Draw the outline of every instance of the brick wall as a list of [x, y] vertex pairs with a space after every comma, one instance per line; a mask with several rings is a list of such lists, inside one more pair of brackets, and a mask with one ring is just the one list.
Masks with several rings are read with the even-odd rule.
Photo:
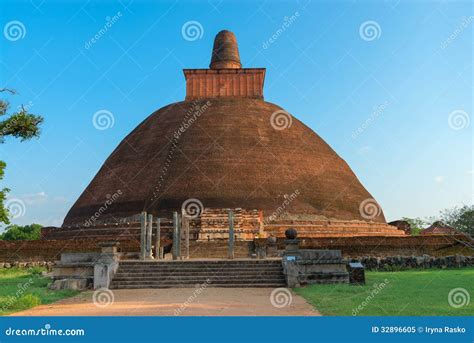
[[[302, 238], [300, 247], [304, 249], [341, 249], [345, 258], [365, 256], [379, 257], [394, 256], [420, 256], [424, 254], [432, 256], [446, 256], [458, 254], [468, 256], [474, 256], [473, 250], [466, 245], [473, 244], [473, 240], [461, 235], [435, 235], [431, 236], [385, 237], [374, 237]], [[100, 250], [95, 239], [79, 239], [77, 240], [43, 240], [15, 242], [0, 241], [0, 262], [53, 261], [58, 260], [61, 252], [94, 252]], [[204, 242], [195, 241], [190, 242], [190, 258], [225, 258], [227, 254], [227, 240]], [[247, 252], [252, 249], [254, 242], [236, 241], [236, 257], [243, 257], [248, 256]], [[129, 241], [121, 241], [119, 250], [124, 253], [139, 252], [139, 243], [136, 239]], [[280, 251], [284, 249], [284, 239], [278, 239], [277, 244]], [[260, 244], [266, 244], [266, 239], [257, 239], [255, 243]], [[184, 241], [181, 246], [183, 248]]]
[[[99, 252], [100, 249], [96, 240], [47, 240], [19, 241], [13, 242], [0, 240], [0, 262], [6, 262], [10, 263], [15, 262], [40, 261], [54, 261], [59, 260], [60, 254], [64, 252]], [[122, 241], [119, 249], [123, 252], [130, 252], [139, 251], [139, 243], [136, 241]]]
[[227, 97], [237, 98], [241, 97], [263, 99], [263, 85], [265, 74], [265, 69], [261, 68], [249, 68], [247, 69], [224, 69], [220, 70], [202, 69], [185, 69], [184, 72], [186, 80], [186, 100], [190, 100], [204, 98]]
[[[369, 256], [378, 257], [395, 256], [399, 255], [404, 256], [418, 256], [424, 254], [434, 256], [445, 256], [457, 254], [468, 256], [474, 256], [474, 251], [468, 245], [472, 245], [474, 241], [466, 236], [462, 235], [434, 235], [430, 236], [418, 236], [384, 237], [380, 236], [352, 237], [329, 237], [307, 238], [301, 238], [300, 244], [300, 248], [305, 249], [337, 249], [342, 251], [344, 257], [348, 258], [352, 257]], [[278, 238], [277, 243], [279, 251], [285, 248], [284, 238]], [[265, 239], [259, 239], [260, 244], [265, 244]]]

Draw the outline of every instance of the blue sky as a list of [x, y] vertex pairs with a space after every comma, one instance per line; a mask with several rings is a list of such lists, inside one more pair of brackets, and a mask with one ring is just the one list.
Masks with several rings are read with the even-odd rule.
[[[40, 139], [21, 143], [11, 138], [0, 146], [0, 159], [8, 163], [2, 186], [11, 188], [10, 201], [20, 200], [23, 206], [14, 223], [23, 224], [35, 222], [47, 225], [60, 225], [67, 211], [123, 137], [152, 112], [167, 104], [182, 100], [186, 94], [182, 68], [208, 68], [214, 35], [222, 29], [232, 30], [237, 36], [243, 67], [266, 67], [265, 100], [279, 104], [322, 136], [351, 167], [365, 186], [380, 203], [388, 220], [410, 217], [436, 215], [440, 209], [472, 203], [473, 197], [473, 41], [474, 14], [471, 2], [387, 1], [177, 1], [1, 1], [0, 22], [3, 32], [0, 54], [0, 86], [16, 89], [20, 94], [9, 98], [13, 110], [23, 103], [31, 112], [43, 115], [45, 120]], [[93, 114], [101, 110], [110, 111], [114, 125], [105, 130], [97, 130], [93, 124]], [[198, 36], [182, 34], [185, 25], [197, 26]], [[106, 33], [98, 32], [109, 23]]]

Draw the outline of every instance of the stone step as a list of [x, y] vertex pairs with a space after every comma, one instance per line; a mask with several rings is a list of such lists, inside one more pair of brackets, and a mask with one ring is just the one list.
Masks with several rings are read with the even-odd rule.
[[265, 273], [267, 274], [259, 273], [231, 274], [227, 273], [209, 274], [202, 273], [200, 274], [185, 273], [167, 274], [128, 274], [130, 273], [124, 274], [120, 273], [115, 275], [114, 280], [119, 280], [123, 279], [134, 280], [156, 279], [177, 278], [188, 279], [192, 278], [215, 279], [232, 279], [237, 278], [248, 279], [253, 278], [260, 279], [270, 277], [280, 278], [284, 277], [282, 273]]
[[170, 273], [147, 273], [123, 272], [119, 271], [115, 276], [115, 278], [121, 278], [125, 277], [136, 278], [141, 278], [153, 276], [154, 277], [183, 275], [184, 276], [208, 276], [212, 277], [217, 276], [227, 276], [231, 277], [238, 276], [247, 277], [245, 276], [254, 277], [272, 275], [283, 275], [282, 271], [276, 271], [268, 272], [270, 271], [250, 272], [230, 273], [225, 271], [223, 272], [215, 272], [189, 273], [172, 272]]
[[195, 279], [197, 280], [146, 280], [126, 281], [122, 281], [112, 282], [112, 285], [141, 285], [145, 286], [148, 285], [155, 285], [176, 284], [185, 285], [183, 284], [194, 286], [199, 285], [210, 284], [214, 285], [229, 284], [259, 284], [263, 283], [267, 284], [269, 283], [280, 284], [284, 283], [284, 279], [263, 279], [259, 280], [249, 279], [220, 280], [208, 280], [210, 281]]
[[[171, 283], [169, 284], [142, 285], [129, 285], [113, 284], [109, 287], [112, 289], [142, 289], [165, 288], [195, 288], [195, 285], [181, 284]], [[287, 285], [284, 283], [259, 283], [255, 284], [249, 283], [247, 284], [210, 284], [205, 288], [271, 288], [284, 287]]]
[[226, 270], [234, 272], [257, 271], [278, 271], [282, 269], [282, 267], [275, 266], [264, 268], [266, 267], [262, 267], [254, 268], [248, 267], [244, 268], [240, 267], [208, 267], [202, 266], [204, 267], [184, 268], [185, 267], [180, 268], [146, 267], [135, 267], [137, 268], [129, 267], [119, 267], [119, 271], [130, 272], [165, 272], [172, 271], [195, 272], [205, 271], [210, 272], [216, 272]]
[[276, 279], [272, 278], [273, 279], [264, 279], [258, 280], [250, 279], [246, 279], [213, 280], [196, 279], [186, 280], [177, 279], [149, 280], [136, 280], [138, 281], [119, 280], [114, 282], [111, 284], [115, 286], [132, 285], [141, 285], [145, 286], [152, 285], [165, 285], [169, 284], [184, 285], [196, 286], [203, 285], [210, 285], [233, 284], [251, 284], [255, 285], [264, 283], [265, 284], [271, 283], [276, 284], [285, 284], [285, 278]]
[[282, 271], [282, 267], [260, 268], [207, 268], [203, 267], [187, 268], [119, 268], [118, 272], [124, 272], [137, 273], [135, 272], [144, 273], [162, 273], [179, 272], [190, 273], [195, 272], [199, 273], [203, 272], [212, 273], [228, 271], [232, 273], [247, 272], [261, 272], [265, 271], [274, 272], [278, 272]]
[[120, 266], [174, 266], [187, 265], [185, 266], [198, 265], [200, 266], [205, 265], [220, 265], [229, 266], [238, 265], [247, 266], [245, 265], [252, 266], [259, 265], [263, 266], [274, 265], [281, 265], [281, 260], [268, 261], [260, 260], [238, 261], [221, 261], [215, 260], [217, 261], [169, 261], [165, 262], [149, 261], [120, 261]]
[[199, 285], [206, 285], [212, 287], [281, 287], [286, 285], [281, 260], [196, 260], [194, 261], [121, 261], [117, 273], [111, 282], [111, 288], [158, 288], [181, 287], [199, 287]]
[[257, 265], [253, 266], [247, 265], [203, 265], [184, 265], [170, 266], [158, 265], [154, 266], [152, 265], [120, 266], [120, 267], [124, 269], [131, 269], [135, 270], [137, 269], [156, 270], [166, 270], [189, 269], [214, 269], [218, 270], [223, 269], [233, 269], [231, 270], [240, 269], [277, 269], [282, 268], [281, 264], [279, 265], [267, 265], [269, 266], [261, 265]]

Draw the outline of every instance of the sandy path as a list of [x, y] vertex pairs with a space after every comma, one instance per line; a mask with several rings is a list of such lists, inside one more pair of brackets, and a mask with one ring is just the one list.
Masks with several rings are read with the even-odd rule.
[[98, 306], [93, 302], [93, 291], [84, 292], [72, 298], [64, 299], [53, 304], [43, 305], [27, 310], [11, 314], [15, 316], [172, 316], [176, 315], [193, 316], [310, 316], [321, 315], [301, 297], [295, 294], [281, 291], [280, 296], [273, 296], [274, 302], [277, 306], [272, 305], [271, 296], [273, 288], [207, 288], [203, 289], [183, 288], [167, 289], [115, 290], [96, 294], [98, 299], [102, 300], [102, 305], [106, 304], [113, 296], [113, 302], [105, 306]]

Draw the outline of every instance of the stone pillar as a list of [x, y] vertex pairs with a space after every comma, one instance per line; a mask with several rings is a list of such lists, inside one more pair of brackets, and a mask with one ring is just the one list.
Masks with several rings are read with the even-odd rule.
[[146, 228], [147, 214], [145, 211], [141, 213], [140, 221], [141, 225], [140, 238], [140, 259], [144, 261], [146, 254]]
[[153, 216], [154, 215], [150, 214], [148, 216], [146, 234], [146, 254], [145, 258], [147, 259], [151, 259], [153, 258], [152, 253], [152, 232]]
[[263, 237], [264, 235], [264, 219], [263, 210], [260, 210], [259, 213], [259, 233], [260, 237]]
[[116, 272], [118, 268], [119, 262], [119, 254], [117, 251], [119, 244], [118, 242], [103, 242], [98, 244], [101, 248], [101, 253], [98, 259], [94, 264], [94, 289], [103, 288], [108, 288], [112, 279]]
[[189, 218], [185, 217], [183, 217], [184, 228], [185, 232], [185, 259], [189, 259], [189, 248], [190, 240], [189, 242], [190, 230], [190, 222]]
[[299, 239], [297, 239], [297, 233], [296, 229], [289, 228], [285, 231], [285, 235], [287, 239], [285, 241], [285, 249], [282, 260], [283, 268], [287, 285], [287, 287], [292, 288], [300, 286], [298, 278], [299, 272], [298, 262], [297, 262], [300, 257], [299, 248]]
[[299, 239], [297, 239], [297, 230], [293, 228], [290, 228], [285, 231], [286, 240], [285, 241], [285, 254], [298, 254], [299, 248]]
[[228, 217], [229, 227], [229, 231], [228, 250], [228, 258], [230, 259], [234, 259], [234, 220], [233, 211], [231, 210], [229, 210]]
[[182, 225], [182, 214], [181, 216], [178, 212], [177, 219], [178, 232], [177, 241], [177, 253], [178, 259], [181, 259], [182, 254], [181, 250], [182, 242], [182, 234], [183, 230]]
[[162, 259], [160, 248], [161, 240], [161, 221], [158, 217], [156, 221], [157, 223], [155, 238], [155, 259]]
[[276, 237], [271, 236], [267, 238], [266, 256], [269, 257], [276, 257], [278, 256], [278, 252], [277, 241]]
[[173, 235], [172, 248], [172, 252], [173, 260], [174, 260], [178, 259], [179, 255], [179, 245], [178, 241], [179, 239], [178, 214], [177, 212], [173, 212]]

